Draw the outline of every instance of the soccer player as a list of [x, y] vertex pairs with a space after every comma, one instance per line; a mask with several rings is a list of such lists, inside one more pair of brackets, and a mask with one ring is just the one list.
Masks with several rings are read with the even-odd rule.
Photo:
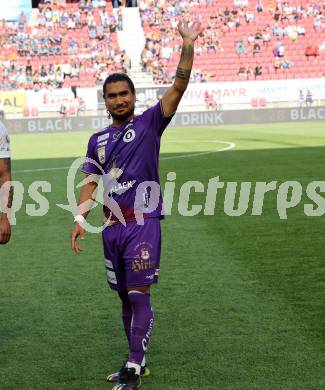
[[0, 124], [0, 244], [5, 244], [9, 242], [11, 235], [11, 228], [9, 220], [9, 212], [8, 208], [10, 208], [12, 203], [12, 198], [13, 194], [11, 189], [7, 185], [6, 189], [4, 184], [11, 181], [11, 173], [10, 146], [8, 133], [6, 128], [1, 121]]
[[[112, 390], [137, 390], [141, 383], [140, 377], [148, 375], [149, 371], [145, 364], [145, 353], [148, 347], [153, 328], [154, 316], [150, 301], [150, 285], [157, 282], [159, 269], [161, 240], [160, 221], [162, 214], [162, 201], [160, 189], [151, 184], [150, 192], [144, 183], [159, 183], [158, 162], [161, 135], [171, 120], [188, 85], [194, 57], [194, 42], [202, 31], [201, 24], [197, 22], [190, 24], [181, 21], [178, 25], [178, 30], [183, 40], [181, 56], [173, 85], [167, 90], [159, 102], [139, 116], [134, 115], [136, 95], [132, 80], [125, 74], [112, 74], [106, 80], [103, 87], [103, 94], [107, 110], [113, 121], [112, 125], [102, 131], [91, 136], [89, 141], [86, 161], [82, 169], [88, 176], [81, 189], [78, 210], [71, 236], [71, 247], [77, 254], [82, 250], [76, 238], [83, 239], [85, 233], [84, 224], [97, 188], [97, 179], [101, 174], [104, 184], [104, 212], [108, 225], [103, 232], [103, 243], [108, 282], [111, 288], [117, 291], [122, 303], [122, 318], [129, 345], [129, 353], [127, 361], [118, 372], [108, 375], [107, 380], [116, 383]], [[141, 213], [144, 221], [138, 218]]]

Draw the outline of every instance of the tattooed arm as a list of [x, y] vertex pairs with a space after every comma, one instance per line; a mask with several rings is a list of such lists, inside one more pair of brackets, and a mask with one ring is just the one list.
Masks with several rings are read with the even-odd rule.
[[12, 205], [13, 195], [13, 189], [10, 185], [11, 179], [11, 169], [10, 158], [0, 158], [0, 212], [0, 244], [6, 244], [10, 239], [11, 234], [10, 217], [9, 213]]
[[179, 22], [178, 26], [178, 30], [183, 39], [183, 45], [180, 60], [176, 71], [175, 80], [172, 86], [164, 94], [161, 102], [164, 115], [167, 117], [174, 114], [189, 82], [194, 56], [194, 42], [202, 31], [203, 30], [200, 23], [194, 23], [190, 27], [187, 23]]

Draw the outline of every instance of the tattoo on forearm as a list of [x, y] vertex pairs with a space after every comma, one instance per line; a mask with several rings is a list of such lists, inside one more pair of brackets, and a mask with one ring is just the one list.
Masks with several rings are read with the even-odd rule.
[[180, 67], [178, 67], [176, 71], [176, 77], [183, 80], [189, 80], [191, 72], [191, 70], [187, 70]]
[[182, 49], [180, 61], [188, 61], [193, 59], [194, 55], [194, 47], [192, 46], [184, 46]]

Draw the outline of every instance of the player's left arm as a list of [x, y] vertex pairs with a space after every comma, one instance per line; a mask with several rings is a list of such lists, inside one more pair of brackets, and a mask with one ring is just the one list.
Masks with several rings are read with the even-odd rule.
[[13, 195], [13, 189], [11, 185], [11, 162], [10, 158], [0, 158], [0, 201], [1, 205], [0, 210], [0, 244], [5, 244], [9, 241], [11, 236], [10, 215], [10, 209], [12, 205]]
[[194, 22], [191, 26], [186, 22], [179, 22], [178, 26], [178, 30], [183, 40], [182, 50], [180, 60], [176, 71], [175, 80], [172, 86], [164, 94], [161, 101], [162, 109], [165, 117], [169, 117], [175, 113], [182, 97], [188, 85], [193, 64], [194, 54], [194, 43], [198, 36], [202, 33], [203, 29], [200, 22]]

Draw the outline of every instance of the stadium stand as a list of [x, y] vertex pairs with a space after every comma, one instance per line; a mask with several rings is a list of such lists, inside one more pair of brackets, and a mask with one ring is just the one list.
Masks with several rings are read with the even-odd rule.
[[126, 71], [129, 66], [128, 59], [125, 52], [120, 51], [117, 40], [117, 29], [123, 29], [123, 20], [120, 8], [114, 11], [111, 3], [106, 1], [86, 2], [81, 2], [77, 4], [60, 4], [47, 2], [39, 6], [31, 21], [27, 21], [23, 13], [20, 16], [18, 22], [8, 22], [2, 21], [0, 25], [0, 43], [2, 47], [0, 55], [0, 90], [56, 88], [76, 86], [83, 87], [93, 87], [97, 82], [101, 83], [109, 73], [116, 71]]
[[255, 79], [264, 80], [321, 77], [325, 75], [325, 3], [319, 0], [308, 3], [304, 1], [272, 1], [224, 0], [221, 7], [220, 2], [209, 0], [180, 1], [162, 0], [155, 2], [151, 0], [141, 0], [139, 6], [144, 30], [146, 34], [146, 46], [142, 54], [143, 69], [151, 73], [156, 83], [168, 83], [172, 80], [179, 56], [180, 42], [175, 31], [178, 17], [185, 14], [189, 20], [194, 18], [203, 22], [207, 27], [196, 47], [197, 56], [192, 75], [192, 82], [220, 81], [231, 81]]
[[[172, 81], [179, 56], [181, 42], [176, 31], [179, 15], [185, 15], [189, 19], [199, 19], [206, 27], [204, 34], [200, 37], [195, 49], [197, 54], [191, 78], [192, 82], [283, 79], [321, 77], [325, 75], [325, 2], [317, 0], [310, 3], [294, 0], [286, 1], [276, 0], [225, 0], [221, 3], [213, 0], [140, 0], [138, 3], [146, 41], [141, 57], [143, 71], [151, 73], [155, 84], [166, 84]], [[48, 1], [41, 4], [29, 23], [22, 12], [18, 22], [0, 22], [0, 29], [0, 86], [1, 90], [55, 88], [76, 86], [81, 87], [93, 87], [101, 83], [109, 73], [116, 71], [129, 72], [131, 64], [127, 54], [119, 48], [117, 37], [118, 30], [123, 30], [123, 14], [121, 8], [113, 8], [112, 3], [101, 0], [64, 4]]]

